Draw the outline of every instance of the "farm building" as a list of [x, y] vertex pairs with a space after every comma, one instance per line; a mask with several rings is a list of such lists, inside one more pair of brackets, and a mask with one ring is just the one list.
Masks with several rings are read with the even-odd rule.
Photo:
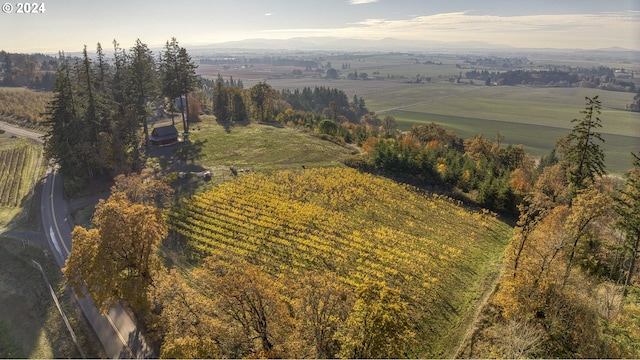
[[150, 139], [152, 146], [158, 146], [167, 145], [175, 143], [178, 141], [178, 131], [174, 125], [165, 126], [154, 128], [151, 134]]

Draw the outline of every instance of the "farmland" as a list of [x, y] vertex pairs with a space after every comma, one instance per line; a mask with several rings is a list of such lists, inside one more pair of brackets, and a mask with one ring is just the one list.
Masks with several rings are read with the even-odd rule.
[[0, 87], [0, 120], [30, 128], [43, 129], [44, 113], [48, 102], [51, 98], [51, 93], [20, 88], [4, 88]]
[[[341, 64], [350, 63], [350, 70], [343, 70], [338, 80], [328, 80], [312, 73], [298, 78], [291, 76], [291, 69], [280, 69], [270, 66], [267, 72], [255, 67], [246, 69], [226, 70], [220, 67], [205, 65], [198, 69], [203, 76], [213, 76], [219, 72], [226, 79], [230, 74], [236, 79], [243, 79], [245, 88], [265, 79], [275, 89], [290, 89], [319, 86], [342, 89], [350, 96], [356, 95], [364, 98], [369, 109], [383, 115], [391, 115], [395, 117], [401, 130], [407, 130], [413, 125], [434, 122], [453, 130], [461, 137], [471, 137], [480, 132], [491, 139], [498, 131], [504, 138], [504, 143], [523, 144], [527, 152], [537, 157], [547, 154], [555, 145], [555, 141], [568, 133], [572, 126], [571, 120], [581, 116], [579, 112], [584, 108], [584, 97], [599, 95], [603, 105], [602, 115], [604, 146], [608, 171], [617, 174], [623, 174], [630, 166], [630, 152], [640, 148], [640, 122], [638, 114], [626, 111], [626, 105], [632, 102], [634, 94], [583, 88], [561, 88], [518, 86], [486, 86], [477, 82], [473, 86], [464, 77], [460, 83], [450, 83], [449, 79], [456, 77], [470, 69], [456, 67], [462, 59], [453, 55], [364, 54], [360, 55], [324, 57], [322, 63], [330, 62], [339, 69]], [[544, 68], [550, 64], [569, 65], [573, 62], [558, 56], [539, 56], [531, 60], [530, 69]], [[369, 73], [371, 80], [346, 80], [346, 73], [354, 71]], [[604, 65], [640, 69], [640, 65], [608, 60]], [[574, 59], [579, 66], [599, 66], [604, 64], [596, 60]], [[409, 83], [418, 75], [431, 78], [431, 82]], [[378, 80], [373, 80], [373, 73], [379, 74]]]
[[24, 139], [16, 138], [11, 138], [5, 134], [0, 136], [0, 226], [7, 224], [9, 221], [19, 214], [24, 205], [22, 202], [32, 190], [36, 183], [41, 172], [42, 154], [42, 148]]
[[340, 167], [303, 170], [288, 170], [248, 175], [192, 197], [182, 210], [174, 212], [170, 220], [172, 230], [186, 238], [191, 257], [195, 260], [211, 255], [228, 260], [240, 258], [260, 266], [267, 272], [281, 278], [315, 270], [334, 273], [347, 285], [354, 286], [366, 280], [384, 281], [401, 292], [402, 296], [409, 304], [419, 338], [415, 356], [424, 357], [448, 356], [464, 331], [472, 307], [496, 272], [505, 245], [511, 233], [510, 227], [486, 213], [470, 210], [447, 198], [433, 194], [426, 194], [386, 179]]

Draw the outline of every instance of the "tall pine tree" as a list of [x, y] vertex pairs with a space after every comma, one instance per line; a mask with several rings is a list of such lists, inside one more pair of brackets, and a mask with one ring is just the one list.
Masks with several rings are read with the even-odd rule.
[[583, 114], [583, 119], [573, 119], [571, 123], [575, 123], [573, 130], [562, 140], [564, 143], [564, 160], [568, 170], [568, 179], [572, 188], [572, 192], [576, 195], [578, 190], [584, 189], [595, 180], [596, 176], [601, 176], [605, 174], [604, 153], [599, 143], [605, 143], [598, 130], [602, 125], [599, 116], [601, 113], [601, 103], [597, 95], [592, 98], [585, 97], [586, 102], [586, 106], [584, 110], [579, 113]]

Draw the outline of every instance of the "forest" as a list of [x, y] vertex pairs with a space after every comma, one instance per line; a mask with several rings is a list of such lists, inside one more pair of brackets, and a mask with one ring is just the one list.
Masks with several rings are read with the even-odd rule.
[[[341, 91], [322, 87], [277, 91], [264, 81], [246, 89], [220, 77], [210, 86], [210, 98], [193, 72], [196, 66], [185, 49], [173, 38], [156, 57], [139, 39], [128, 51], [114, 41], [114, 64], [108, 64], [100, 44], [92, 57], [85, 47], [82, 58], [60, 57], [47, 118], [51, 127], [45, 142], [46, 155], [58, 161], [68, 192], [78, 191], [99, 174], [116, 178], [110, 198], [98, 204], [90, 227], [77, 226], [73, 232], [74, 247], [63, 274], [79, 296], [86, 289], [103, 313], [119, 300], [132, 309], [157, 347], [159, 356], [172, 358], [251, 357], [297, 357], [392, 358], [445, 356], [446, 350], [429, 347], [437, 315], [428, 312], [420, 297], [437, 297], [453, 288], [448, 269], [458, 269], [478, 242], [506, 235], [502, 220], [516, 224], [506, 248], [501, 278], [458, 356], [483, 357], [640, 357], [640, 312], [636, 262], [640, 245], [640, 153], [629, 154], [630, 169], [625, 179], [607, 176], [599, 130], [607, 125], [598, 95], [587, 97], [570, 130], [544, 158], [534, 159], [519, 145], [505, 145], [499, 132], [493, 140], [480, 135], [465, 140], [436, 124], [417, 126], [406, 132], [399, 131], [394, 118], [369, 111], [362, 97], [349, 98]], [[208, 106], [217, 123], [230, 130], [249, 122], [292, 127], [333, 143], [356, 147], [359, 153], [345, 161], [345, 167], [249, 174], [188, 197], [171, 187], [173, 175], [146, 169], [150, 119], [177, 115], [188, 144], [190, 130]], [[467, 241], [446, 242], [452, 233], [436, 235], [448, 221], [463, 221], [470, 228]], [[399, 229], [390, 227], [400, 208], [413, 208]], [[430, 209], [443, 218], [439, 225], [421, 217]], [[420, 276], [410, 267], [419, 262]]]

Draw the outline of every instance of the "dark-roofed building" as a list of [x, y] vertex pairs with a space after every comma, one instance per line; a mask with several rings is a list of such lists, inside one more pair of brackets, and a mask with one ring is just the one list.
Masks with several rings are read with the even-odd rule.
[[154, 128], [151, 134], [150, 139], [152, 146], [158, 146], [167, 145], [175, 143], [178, 141], [178, 131], [174, 125], [165, 126]]

